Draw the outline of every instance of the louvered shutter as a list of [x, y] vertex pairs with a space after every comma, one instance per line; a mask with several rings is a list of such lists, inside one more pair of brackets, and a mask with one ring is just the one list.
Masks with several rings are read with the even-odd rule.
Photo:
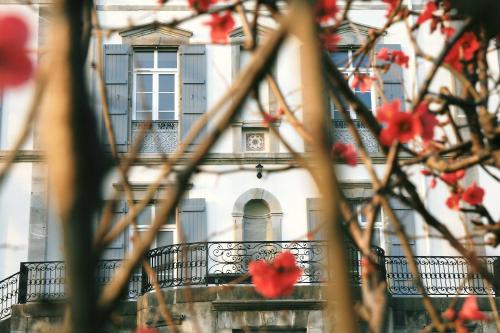
[[317, 231], [316, 230], [321, 224], [321, 200], [318, 198], [307, 198], [307, 213], [308, 233], [316, 231], [313, 237], [314, 240], [324, 240], [325, 231], [324, 227]]
[[[402, 67], [396, 64], [392, 64], [389, 71], [385, 73], [381, 73], [381, 77], [383, 81], [383, 87], [384, 93], [388, 101], [391, 101], [396, 99], [400, 99], [402, 108], [404, 108], [404, 95], [403, 76], [403, 72]], [[386, 48], [390, 51], [401, 50], [401, 46], [397, 44], [378, 44], [375, 48], [376, 52], [379, 52], [381, 48]], [[382, 99], [379, 95], [377, 102], [378, 105], [382, 104]], [[377, 65], [385, 62], [377, 60]]]
[[206, 204], [204, 198], [195, 198], [193, 199], [185, 199], [181, 202], [180, 219], [182, 228], [185, 238], [185, 242], [189, 243], [194, 242], [201, 242], [206, 241], [207, 235], [207, 225]]
[[[102, 259], [123, 259], [125, 252], [125, 234], [121, 232], [104, 250]], [[127, 211], [127, 206], [125, 201], [120, 201], [116, 203], [113, 211], [114, 215], [112, 222], [114, 224], [126, 215]]]
[[[415, 236], [415, 212], [408, 207], [402, 204], [399, 200], [391, 199], [390, 204], [394, 212], [403, 226], [406, 234], [412, 238], [409, 240], [410, 246], [414, 253], [415, 249], [415, 241], [413, 238]], [[402, 250], [401, 242], [399, 238], [393, 233], [393, 229], [390, 227], [390, 255], [395, 256], [403, 256], [404, 254]]]
[[[207, 93], [206, 80], [207, 74], [206, 53], [206, 49], [205, 45], [183, 45], [180, 49], [181, 58], [182, 104], [182, 113], [181, 117], [182, 125], [182, 139], [184, 139], [194, 123], [207, 111]], [[194, 150], [196, 144], [199, 143], [199, 139], [205, 135], [206, 130], [206, 126], [193, 143], [188, 148], [189, 151]]]
[[[125, 44], [109, 44], [104, 46], [104, 78], [107, 90], [110, 116], [115, 136], [118, 153], [127, 151], [129, 128], [130, 121], [129, 114], [129, 86], [130, 46]], [[107, 143], [107, 136], [103, 125], [104, 134], [103, 137]]]

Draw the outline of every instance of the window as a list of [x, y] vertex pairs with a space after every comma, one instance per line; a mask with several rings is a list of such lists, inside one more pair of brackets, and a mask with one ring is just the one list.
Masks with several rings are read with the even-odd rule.
[[[346, 49], [331, 53], [331, 59], [339, 68], [344, 74], [350, 86], [357, 66], [358, 69], [356, 72], [358, 74], [371, 76], [370, 63], [369, 56], [363, 54], [355, 55], [356, 49]], [[362, 91], [357, 88], [353, 89], [355, 94], [363, 103], [367, 108], [371, 110], [374, 103], [374, 97], [371, 91]], [[333, 119], [343, 119], [339, 110], [333, 100], [331, 102], [331, 115]], [[347, 102], [342, 97], [341, 101], [342, 105], [349, 111], [352, 119], [356, 119], [356, 115]]]
[[[176, 244], [176, 230], [175, 217], [173, 217], [168, 220], [166, 224], [162, 226], [160, 230], [157, 235], [156, 239], [151, 246], [151, 248], [154, 248]], [[137, 217], [137, 230], [139, 234], [148, 230], [151, 224], [154, 220], [157, 212], [157, 205], [151, 204], [146, 206]]]
[[[368, 224], [368, 219], [365, 213], [367, 202], [367, 198], [349, 198], [348, 201], [352, 211], [357, 213], [358, 221], [362, 228], [366, 227], [367, 222]], [[372, 241], [372, 245], [375, 245], [384, 248], [385, 237], [383, 231], [383, 218], [382, 209], [380, 209], [377, 214], [375, 219], [374, 230]]]
[[177, 119], [177, 101], [178, 87], [177, 51], [172, 49], [136, 49], [133, 56], [134, 66], [133, 120], [173, 120]]

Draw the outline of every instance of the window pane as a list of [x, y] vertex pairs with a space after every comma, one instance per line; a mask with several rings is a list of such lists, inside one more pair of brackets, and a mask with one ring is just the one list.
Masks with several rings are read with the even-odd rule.
[[139, 111], [148, 111], [152, 110], [152, 93], [136, 93], [136, 110]]
[[369, 56], [361, 53], [354, 58], [353, 62], [352, 67], [355, 67], [359, 65], [359, 68], [365, 68], [369, 67]]
[[159, 112], [159, 120], [175, 120], [175, 113], [173, 112]]
[[355, 92], [355, 94], [368, 109], [371, 109], [371, 92]]
[[153, 68], [154, 66], [154, 56], [153, 51], [135, 51], [134, 54], [134, 62], [135, 68]]
[[141, 211], [137, 217], [137, 224], [140, 225], [149, 225], [151, 224], [152, 216], [152, 206], [147, 206]]
[[334, 63], [338, 66], [340, 67], [344, 67], [347, 65], [348, 61], [348, 52], [346, 51], [338, 51], [340, 52], [335, 52], [331, 53], [331, 58]]
[[161, 68], [176, 68], [177, 66], [177, 53], [172, 51], [159, 51], [158, 54], [158, 67]]
[[150, 74], [138, 74], [136, 77], [136, 91], [139, 92], [152, 92], [152, 75]]
[[[342, 94], [339, 98], [341, 105], [347, 110], [349, 110], [349, 105], [346, 99]], [[337, 105], [332, 98], [331, 102], [331, 106], [332, 104], [334, 110], [339, 110], [338, 106]]]
[[174, 93], [160, 93], [159, 96], [159, 110], [161, 110], [170, 111], [175, 109], [174, 104]]
[[152, 118], [152, 112], [136, 112], [136, 120], [151, 120]]
[[173, 231], [160, 231], [157, 235], [157, 245], [158, 247], [172, 245], [173, 243]]
[[159, 91], [162, 92], [174, 92], [175, 90], [174, 85], [175, 87], [175, 80], [174, 75], [160, 75], [159, 78]]

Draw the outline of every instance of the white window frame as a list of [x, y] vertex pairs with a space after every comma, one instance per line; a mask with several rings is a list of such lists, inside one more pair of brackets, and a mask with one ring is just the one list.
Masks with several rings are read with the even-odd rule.
[[[166, 74], [174, 75], [174, 117], [173, 121], [179, 120], [179, 105], [178, 107], [179, 99], [179, 54], [178, 50], [167, 48], [136, 48], [134, 51], [134, 57], [136, 51], [149, 51], [153, 52], [154, 65], [153, 68], [144, 68], [136, 67], [135, 59], [133, 59], [133, 99], [132, 103], [133, 105], [132, 120], [137, 120], [136, 97], [137, 99], [137, 75], [146, 74], [152, 74], [152, 116], [151, 120], [155, 121], [159, 120], [159, 75]], [[176, 60], [177, 68], [158, 68], [158, 51], [171, 51], [172, 53], [176, 52]]]
[[[375, 221], [373, 228], [374, 232], [378, 232], [379, 236], [380, 244], [376, 245], [385, 250], [386, 246], [385, 231], [384, 233], [385, 219], [384, 212], [381, 206], [379, 210], [380, 221]], [[361, 201], [361, 203], [356, 205], [356, 211], [358, 222], [361, 228], [364, 229], [366, 228], [368, 221], [363, 219], [364, 214], [362, 214], [361, 210], [367, 203], [361, 200], [367, 199], [369, 198], [347, 198], [347, 201]]]
[[[149, 225], [144, 224], [142, 225], [138, 223], [136, 224], [135, 228], [139, 234], [146, 231], [150, 229], [151, 225], [156, 217], [158, 207], [161, 202], [154, 202], [147, 205], [144, 209], [151, 209], [151, 220]], [[173, 232], [172, 245], [176, 245], [178, 240], [177, 233], [177, 224], [176, 222], [177, 218], [173, 218], [175, 223], [171, 224], [165, 224], [159, 229], [158, 233], [163, 232], [169, 232], [167, 231]], [[157, 238], [155, 238], [150, 248], [153, 249], [158, 247]], [[130, 236], [132, 236], [134, 231], [133, 232], [133, 228], [130, 228]], [[133, 244], [132, 242], [131, 251], [133, 248]]]
[[[373, 70], [370, 65], [370, 58], [367, 54], [363, 59], [367, 60], [368, 67], [359, 67], [357, 71], [355, 71], [357, 63], [353, 59], [354, 53], [358, 50], [353, 48], [345, 49], [341, 48], [329, 54], [341, 52], [348, 52], [348, 63], [349, 67], [340, 67], [338, 68], [341, 73], [348, 77], [348, 82], [349, 86], [353, 92], [359, 91], [352, 88], [352, 82], [354, 77], [353, 73], [363, 74], [369, 76], [373, 76]], [[370, 90], [370, 95], [371, 107], [372, 113], [375, 109], [376, 101], [375, 94], [373, 86]], [[357, 119], [356, 114], [350, 105], [348, 105], [348, 110], [352, 119]], [[332, 105], [333, 108], [336, 108], [336, 105]], [[333, 99], [330, 103], [334, 103]]]

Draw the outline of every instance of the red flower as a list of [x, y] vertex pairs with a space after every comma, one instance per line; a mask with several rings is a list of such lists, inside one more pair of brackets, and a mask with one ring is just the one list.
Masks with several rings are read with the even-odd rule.
[[382, 1], [388, 5], [388, 7], [386, 17], [389, 17], [392, 13], [397, 7], [399, 3], [399, 0], [384, 0]]
[[430, 184], [430, 188], [434, 189], [436, 187], [437, 183], [436, 178], [432, 178]]
[[422, 126], [418, 116], [405, 112], [400, 111], [400, 100], [396, 100], [385, 104], [377, 109], [377, 119], [381, 122], [387, 123], [387, 126], [383, 128], [380, 134], [380, 139], [383, 145], [391, 145], [396, 139], [403, 143], [406, 143], [413, 139], [416, 135], [420, 135], [422, 132]]
[[[198, 12], [204, 12], [208, 11], [209, 7], [213, 4], [217, 3], [219, 1], [217, 0], [188, 0], [188, 2], [191, 8], [192, 8]], [[166, 2], [166, 0], [163, 1]]]
[[379, 50], [376, 55], [378, 59], [386, 61], [390, 61], [390, 53], [388, 49], [384, 47]]
[[320, 35], [320, 38], [322, 42], [323, 48], [328, 51], [331, 52], [335, 51], [337, 48], [337, 46], [341, 39], [337, 34], [331, 33], [324, 33]]
[[449, 185], [454, 185], [465, 176], [465, 171], [464, 169], [453, 172], [445, 173], [441, 174], [440, 178]]
[[433, 1], [429, 1], [426, 5], [424, 9], [418, 18], [416, 23], [418, 24], [416, 25], [420, 25], [426, 21], [433, 18], [433, 14], [438, 8], [435, 2]]
[[433, 174], [432, 173], [430, 170], [426, 169], [422, 169], [420, 172], [421, 174], [425, 176], [429, 176]]
[[428, 106], [428, 102], [422, 102], [416, 107], [415, 113], [419, 119], [422, 127], [422, 131], [421, 136], [424, 141], [429, 141], [433, 139], [434, 135], [434, 129], [439, 123], [435, 115], [429, 112]]
[[477, 299], [475, 295], [469, 295], [464, 302], [461, 309], [458, 314], [458, 317], [463, 320], [480, 321], [486, 320], [487, 316], [479, 310], [478, 304], [477, 303]]
[[270, 114], [266, 112], [264, 112], [263, 115], [263, 119], [262, 121], [264, 125], [269, 125], [269, 124], [274, 122], [278, 120], [279, 118], [280, 117], [276, 116]]
[[381, 48], [377, 54], [376, 53], [377, 59], [395, 63], [403, 67], [408, 67], [408, 64], [409, 58], [404, 52], [399, 50], [389, 51], [388, 48]]
[[442, 315], [444, 318], [450, 321], [453, 321], [455, 319], [456, 315], [456, 311], [452, 308], [449, 308], [443, 312]]
[[462, 60], [469, 61], [473, 58], [475, 53], [479, 48], [479, 43], [474, 33], [470, 32], [466, 32], [455, 44], [448, 53], [444, 60], [444, 62], [454, 67], [459, 71], [461, 71], [463, 66]]
[[373, 81], [372, 78], [367, 75], [363, 74], [355, 74], [353, 77], [352, 83], [351, 84], [352, 88], [358, 89], [359, 90], [363, 92], [369, 91], [371, 90], [371, 86]]
[[352, 166], [356, 166], [357, 164], [357, 154], [355, 148], [353, 144], [346, 144], [339, 142], [333, 145], [332, 149], [332, 153], [337, 156], [339, 157], [349, 165]]
[[398, 50], [394, 50], [393, 52], [392, 50], [392, 62], [397, 64], [401, 66], [401, 67], [405, 67], [408, 68], [408, 64], [409, 58], [403, 51]]
[[224, 44], [228, 42], [228, 33], [234, 28], [235, 24], [234, 20], [233, 20], [231, 11], [227, 11], [222, 14], [215, 13], [211, 14], [212, 21], [208, 22], [205, 22], [205, 24], [211, 27], [211, 38], [213, 43]]
[[476, 182], [474, 182], [463, 192], [462, 196], [462, 200], [471, 205], [478, 205], [482, 204], [485, 192], [481, 187], [477, 186]]
[[338, 12], [338, 8], [336, 2], [336, 0], [318, 0], [315, 6], [315, 12], [317, 17], [320, 22], [325, 22], [331, 19], [334, 19], [336, 15]]
[[293, 290], [294, 284], [298, 281], [303, 271], [296, 265], [295, 256], [289, 252], [282, 252], [274, 258], [274, 259], [270, 264], [262, 260], [250, 262], [248, 267], [249, 274], [251, 275], [253, 283], [257, 292], [267, 298], [273, 298], [290, 295]]
[[453, 210], [459, 210], [460, 206], [459, 205], [461, 197], [461, 194], [459, 193], [452, 192], [446, 201], [446, 205], [449, 206], [447, 207]]
[[9, 15], [0, 17], [0, 92], [5, 88], [18, 86], [24, 83], [31, 77], [33, 68], [31, 60], [27, 56], [25, 45], [27, 42], [29, 33], [28, 28], [25, 22], [16, 16]]

